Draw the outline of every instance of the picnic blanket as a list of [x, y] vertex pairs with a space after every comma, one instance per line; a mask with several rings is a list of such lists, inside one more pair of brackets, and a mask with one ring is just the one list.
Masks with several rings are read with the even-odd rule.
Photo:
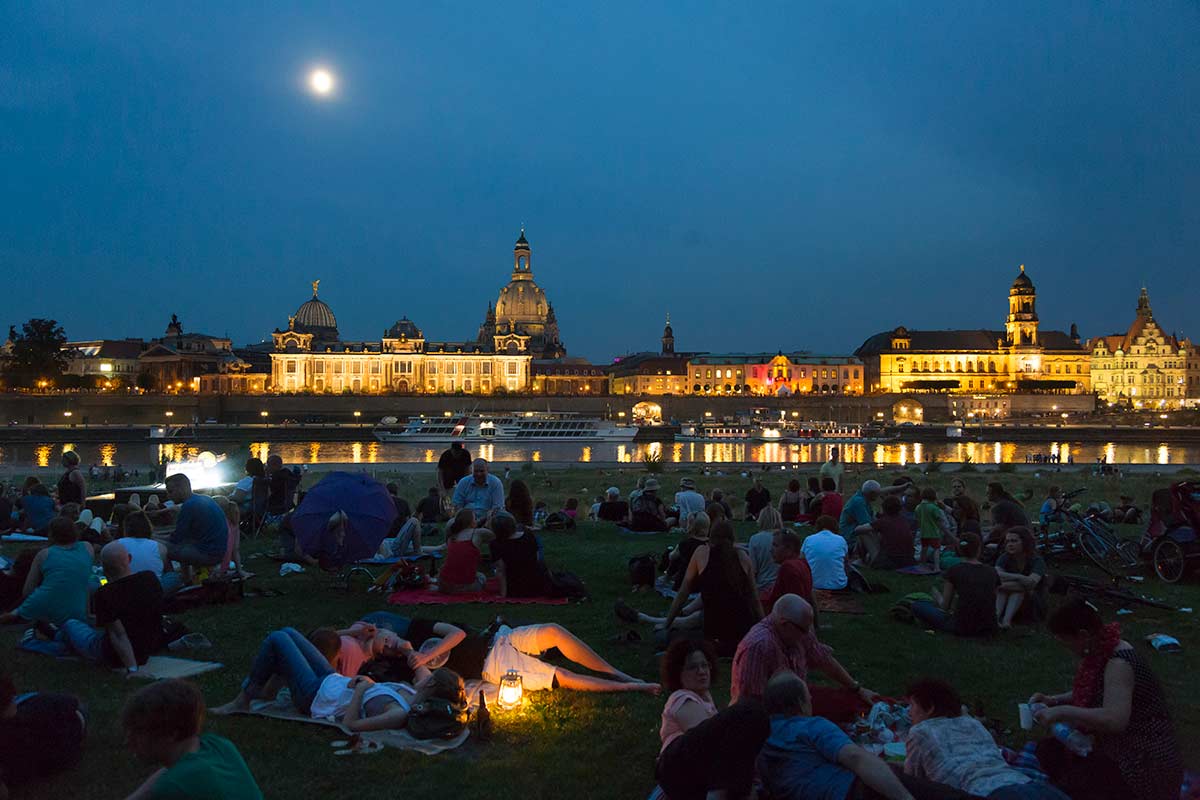
[[[395, 730], [372, 731], [360, 734], [363, 739], [398, 749], [415, 751], [427, 755], [433, 755], [459, 747], [469, 736], [469, 730], [465, 728], [460, 734], [452, 739], [417, 739], [403, 729]], [[332, 718], [314, 718], [297, 710], [291, 701], [289, 692], [285, 689], [273, 700], [262, 700], [253, 702], [249, 710], [234, 713], [327, 726], [350, 735], [348, 730]], [[474, 709], [481, 691], [489, 704], [494, 705], [498, 692], [498, 686], [478, 680], [466, 681], [467, 696], [470, 708]]]
[[931, 564], [924, 563], [906, 567], [900, 568], [894, 571], [902, 574], [915, 575], [933, 575], [940, 574], [940, 570], [935, 569]]
[[167, 656], [155, 655], [149, 658], [146, 664], [140, 667], [134, 677], [152, 680], [185, 678], [222, 668], [223, 663], [202, 661]]
[[864, 615], [866, 611], [861, 602], [855, 596], [827, 590], [814, 589], [813, 598], [819, 611], [830, 613], [837, 613], [857, 615]]
[[48, 542], [48, 537], [18, 532], [0, 536], [0, 540], [7, 542], [32, 542], [43, 543]]
[[636, 531], [623, 526], [617, 525], [617, 529], [620, 533], [638, 536], [656, 536], [662, 534], [669, 533], [669, 531]]
[[484, 591], [458, 594], [445, 594], [433, 589], [407, 589], [394, 592], [388, 598], [388, 603], [394, 605], [409, 605], [428, 604], [439, 605], [469, 603], [530, 604], [565, 605], [569, 602], [568, 598], [541, 597], [521, 598], [502, 597], [496, 593]]

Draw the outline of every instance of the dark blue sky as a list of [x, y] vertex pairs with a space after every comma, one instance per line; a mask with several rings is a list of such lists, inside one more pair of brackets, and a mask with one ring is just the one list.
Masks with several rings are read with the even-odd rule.
[[[346, 338], [373, 338], [402, 314], [414, 319], [431, 339], [469, 339], [510, 272], [512, 244], [523, 221], [532, 244], [534, 274], [555, 305], [568, 350], [598, 360], [629, 350], [656, 348], [664, 312], [670, 311], [679, 349], [852, 351], [869, 333], [894, 327], [1000, 327], [1009, 284], [1023, 262], [1038, 287], [1042, 324], [1063, 329], [1074, 319], [1085, 336], [1127, 328], [1144, 282], [1162, 325], [1200, 338], [1200, 13], [1195, 2], [912, 3], [870, 2], [700, 5], [695, 3], [469, 4], [171, 2], [0, 5], [0, 322], [55, 316], [73, 338], [159, 335], [172, 311], [188, 328], [255, 342], [285, 322], [317, 277]], [[321, 103], [304, 91], [303, 76], [317, 62], [339, 75], [338, 97]]]

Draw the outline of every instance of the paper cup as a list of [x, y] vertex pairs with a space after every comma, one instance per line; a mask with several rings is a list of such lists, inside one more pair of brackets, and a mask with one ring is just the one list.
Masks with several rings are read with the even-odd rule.
[[1034, 711], [1031, 705], [1027, 703], [1018, 704], [1020, 720], [1020, 727], [1024, 730], [1032, 730], [1034, 726]]

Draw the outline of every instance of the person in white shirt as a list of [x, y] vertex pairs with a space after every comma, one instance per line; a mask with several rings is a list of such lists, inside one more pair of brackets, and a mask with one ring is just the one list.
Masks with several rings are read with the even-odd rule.
[[680, 482], [680, 491], [675, 494], [675, 503], [678, 510], [679, 525], [686, 528], [691, 514], [705, 511], [706, 501], [703, 495], [696, 491], [695, 482], [690, 478], [683, 478]]
[[809, 564], [812, 573], [814, 589], [835, 590], [847, 589], [848, 583], [846, 565], [848, 546], [845, 538], [833, 530], [837, 525], [837, 521], [826, 515], [818, 518], [815, 524], [819, 531], [804, 539], [801, 550], [802, 554]]
[[830, 455], [828, 460], [822, 464], [819, 473], [821, 478], [829, 477], [834, 480], [836, 491], [842, 492], [842, 480], [845, 468], [844, 464], [840, 460], [839, 448], [836, 445], [830, 448]]

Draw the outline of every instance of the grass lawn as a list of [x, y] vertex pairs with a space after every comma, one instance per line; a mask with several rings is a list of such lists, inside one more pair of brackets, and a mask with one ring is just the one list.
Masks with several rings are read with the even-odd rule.
[[[388, 750], [370, 757], [335, 758], [329, 743], [340, 736], [330, 729], [255, 718], [210, 718], [207, 728], [236, 742], [267, 797], [352, 796], [357, 798], [432, 797], [548, 798], [569, 795], [627, 800], [646, 796], [652, 787], [662, 699], [634, 694], [594, 695], [559, 691], [533, 694], [519, 713], [497, 714], [494, 739], [486, 745], [470, 740], [457, 751], [433, 757]], [[882, 693], [900, 693], [910, 677], [936, 675], [956, 683], [966, 700], [1016, 731], [1010, 742], [1020, 742], [1016, 706], [1034, 691], [1064, 691], [1072, 685], [1073, 659], [1042, 630], [1019, 629], [989, 641], [960, 640], [890, 620], [885, 611], [902, 594], [929, 588], [931, 579], [872, 572], [891, 592], [863, 597], [866, 616], [824, 614], [820, 635], [854, 676]], [[567, 606], [502, 606], [396, 607], [392, 610], [485, 626], [499, 611], [514, 624], [553, 621], [567, 626], [623, 671], [652, 680], [659, 670], [647, 629], [642, 643], [616, 642], [613, 637], [624, 629], [611, 612], [615, 598], [629, 595], [626, 562], [632, 555], [661, 552], [676, 535], [629, 536], [610, 526], [585, 522], [573, 533], [542, 533], [548, 564], [580, 573], [593, 593], [591, 601]], [[227, 665], [196, 680], [211, 705], [232, 698], [263, 635], [287, 624], [303, 629], [350, 622], [366, 612], [383, 608], [383, 599], [360, 584], [348, 593], [332, 588], [332, 578], [312, 573], [278, 578], [276, 563], [257, 556], [269, 543], [253, 541], [243, 548], [256, 585], [281, 590], [283, 595], [190, 612], [179, 619], [214, 642], [214, 648], [197, 655]], [[20, 629], [0, 630], [4, 668], [14, 672], [20, 690], [64, 691], [80, 695], [90, 707], [92, 726], [82, 766], [23, 793], [29, 798], [123, 798], [149, 771], [124, 751], [117, 715], [133, 684], [123, 677], [79, 662], [60, 662], [14, 650]], [[1187, 765], [1200, 765], [1200, 689], [1185, 667], [1200, 640], [1196, 615], [1134, 606], [1132, 614], [1119, 617], [1126, 633], [1153, 666], [1170, 696]], [[1087, 485], [1086, 501], [1103, 497], [1115, 506], [1118, 493], [1133, 494], [1144, 506], [1152, 489], [1166, 484], [1170, 477], [1137, 476], [1121, 480], [1091, 478], [1082, 472], [1066, 474], [964, 474], [970, 494], [981, 501], [986, 481], [1000, 479], [1016, 493], [1033, 492], [1025, 507], [1035, 512], [1052, 481], [1068, 489]], [[629, 492], [639, 470], [540, 469], [535, 472], [516, 471], [553, 510], [568, 496], [579, 497], [582, 510], [610, 484]], [[667, 496], [682, 475], [695, 477], [702, 492], [721, 486], [738, 509], [750, 478], [704, 473], [692, 468], [659, 475]], [[1169, 588], [1151, 577], [1142, 586], [1150, 594], [1181, 606], [1200, 606], [1196, 581]], [[1145, 635], [1168, 632], [1183, 642], [1185, 655], [1159, 655], [1143, 643]], [[396, 474], [413, 501], [425, 491], [427, 477]], [[766, 484], [776, 499], [787, 479], [801, 474], [790, 470], [766, 473]], [[667, 599], [636, 594], [630, 602], [648, 611], [666, 612]], [[901, 469], [847, 475], [847, 490], [868, 476], [889, 482]], [[953, 473], [909, 473], [945, 492]], [[720, 703], [728, 698], [728, 659], [715, 688]], [[744, 542], [755, 526], [739, 523], [738, 538]]]

